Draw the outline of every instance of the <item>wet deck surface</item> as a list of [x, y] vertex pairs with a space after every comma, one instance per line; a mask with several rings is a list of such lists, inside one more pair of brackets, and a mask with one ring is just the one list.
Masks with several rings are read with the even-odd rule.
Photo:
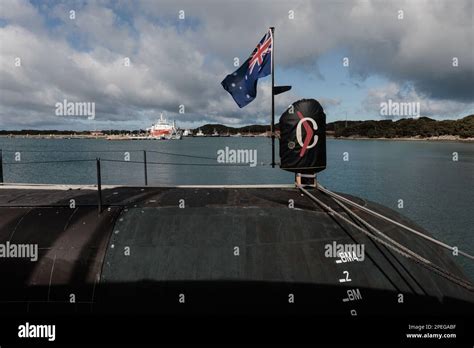
[[[288, 304], [288, 292], [298, 293], [298, 307], [310, 311], [318, 307], [321, 313], [347, 315], [352, 308], [367, 314], [409, 310], [412, 314], [426, 311], [429, 306], [452, 302], [457, 299], [474, 303], [473, 294], [379, 244], [347, 224], [337, 222], [312, 201], [293, 188], [119, 188], [103, 190], [104, 211], [98, 215], [96, 190], [23, 190], [0, 188], [0, 243], [36, 243], [40, 247], [38, 262], [22, 259], [0, 259], [0, 276], [4, 285], [0, 293], [0, 303], [7, 311], [40, 311], [58, 305], [70, 306], [71, 293], [75, 298], [74, 311], [84, 308], [110, 311], [119, 301], [121, 310], [140, 311], [176, 311], [177, 295], [185, 291], [189, 302], [209, 308], [225, 303], [239, 307], [243, 304]], [[361, 213], [364, 218], [393, 238], [430, 260], [458, 275], [463, 276], [450, 255], [443, 250], [398, 228]], [[336, 259], [325, 257], [326, 246], [334, 242], [341, 244], [359, 243], [364, 245], [366, 257], [363, 262], [335, 263]], [[412, 222], [384, 207], [348, 196], [361, 205], [367, 204], [390, 217], [413, 226]], [[350, 289], [360, 289], [362, 299], [347, 303], [342, 301]], [[315, 190], [315, 195], [338, 211], [342, 211], [329, 197]], [[403, 310], [396, 306], [396, 296], [401, 293], [407, 297], [407, 305]], [[340, 283], [345, 271], [349, 272], [350, 282]], [[414, 296], [425, 298], [424, 302], [408, 300]], [[459, 303], [454, 308], [468, 308]]]

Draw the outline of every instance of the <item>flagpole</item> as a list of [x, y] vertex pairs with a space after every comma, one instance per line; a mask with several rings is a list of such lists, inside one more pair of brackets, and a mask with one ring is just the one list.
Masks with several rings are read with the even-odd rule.
[[272, 149], [272, 162], [271, 164], [273, 169], [275, 166], [275, 126], [274, 122], [275, 114], [274, 93], [274, 56], [275, 50], [274, 31], [275, 27], [270, 27], [272, 38], [271, 59], [271, 66], [272, 84], [271, 88], [272, 104], [272, 110], [271, 127]]

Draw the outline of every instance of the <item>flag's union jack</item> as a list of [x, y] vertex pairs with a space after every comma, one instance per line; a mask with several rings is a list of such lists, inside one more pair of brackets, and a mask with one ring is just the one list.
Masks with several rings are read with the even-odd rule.
[[252, 74], [254, 68], [257, 63], [261, 68], [263, 62], [264, 57], [267, 53], [271, 53], [272, 47], [272, 35], [270, 30], [269, 30], [262, 40], [257, 46], [253, 52], [250, 57], [249, 66], [249, 74]]

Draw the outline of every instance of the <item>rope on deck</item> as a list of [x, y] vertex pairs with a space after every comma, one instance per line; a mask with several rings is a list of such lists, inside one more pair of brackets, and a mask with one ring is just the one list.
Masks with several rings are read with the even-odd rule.
[[[456, 248], [440, 241], [401, 223], [387, 217], [366, 207], [360, 205], [344, 197], [333, 192], [328, 190], [322, 186], [318, 184], [318, 189], [324, 193], [338, 200], [342, 201], [359, 209], [369, 214], [382, 219], [398, 226], [427, 240], [443, 247], [449, 250], [454, 251]], [[459, 254], [471, 259], [474, 260], [474, 256], [462, 251], [458, 249]]]
[[[334, 216], [339, 218], [370, 238], [382, 244], [403, 256], [419, 263], [426, 268], [451, 281], [470, 291], [474, 291], [473, 285], [469, 282], [447, 271], [421, 256], [410, 249], [400, 244], [387, 236], [382, 232], [374, 227], [364, 220], [367, 225], [368, 225], [380, 235], [390, 241], [390, 243], [378, 237], [354, 223], [354, 222], [348, 219], [317, 198], [300, 185], [296, 186], [307, 196], [323, 208], [330, 216]], [[350, 213], [355, 215], [357, 219], [363, 220], [363, 219], [353, 212]], [[336, 202], [343, 204], [333, 197]], [[349, 209], [345, 206], [346, 209]]]

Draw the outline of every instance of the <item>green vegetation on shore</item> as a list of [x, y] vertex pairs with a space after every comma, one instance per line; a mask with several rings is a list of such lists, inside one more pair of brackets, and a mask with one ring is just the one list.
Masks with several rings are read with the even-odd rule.
[[402, 119], [395, 121], [390, 120], [372, 121], [347, 121], [347, 127], [345, 121], [339, 121], [327, 124], [327, 131], [337, 137], [355, 137], [378, 138], [395, 138], [418, 137], [424, 138], [444, 136], [457, 136], [464, 139], [474, 137], [474, 115], [470, 115], [458, 120], [448, 120], [438, 121], [425, 117], [421, 117], [417, 119]]
[[207, 124], [202, 126], [195, 129], [194, 132], [197, 132], [199, 128], [205, 134], [212, 134], [214, 129], [220, 134], [235, 134], [239, 133], [243, 135], [250, 133], [251, 134], [259, 134], [264, 133], [271, 130], [269, 125], [253, 125], [241, 127], [230, 127], [220, 124]]

